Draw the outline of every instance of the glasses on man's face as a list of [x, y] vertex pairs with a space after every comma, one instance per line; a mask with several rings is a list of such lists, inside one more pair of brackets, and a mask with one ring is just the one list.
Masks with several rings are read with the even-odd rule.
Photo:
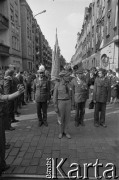
[[41, 74], [45, 74], [42, 72], [38, 73]]

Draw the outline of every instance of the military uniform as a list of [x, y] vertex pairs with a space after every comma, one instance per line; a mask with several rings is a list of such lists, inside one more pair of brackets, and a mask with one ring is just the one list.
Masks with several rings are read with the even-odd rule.
[[[107, 100], [108, 102], [110, 101], [111, 93], [111, 88], [109, 80], [107, 77], [102, 78], [98, 77], [97, 77], [95, 81], [94, 88], [93, 96], [93, 100], [96, 101], [95, 107], [94, 118], [94, 124], [97, 125], [101, 125], [105, 124], [105, 117], [106, 108], [106, 104]], [[99, 112], [101, 112], [100, 117], [99, 119]]]
[[[72, 87], [70, 83], [67, 83], [61, 80], [61, 81], [57, 83], [54, 89], [53, 97], [53, 101], [55, 109], [55, 110], [58, 114], [58, 118], [60, 121], [60, 134], [61, 134], [65, 133], [64, 134], [68, 135], [68, 124], [70, 120], [71, 112], [71, 106], [74, 102], [73, 100]], [[69, 138], [71, 137], [69, 136], [68, 136]]]
[[79, 81], [78, 81], [77, 77], [75, 78], [71, 81], [73, 89], [75, 100], [75, 106], [76, 110], [75, 117], [75, 125], [78, 126], [80, 125], [78, 124], [84, 125], [84, 121], [85, 107], [86, 101], [88, 98], [88, 88], [87, 84], [83, 79]]
[[[50, 91], [47, 79], [46, 77], [43, 77], [43, 79], [36, 78], [34, 81], [33, 88], [33, 90], [35, 94], [35, 100], [37, 104], [37, 113], [40, 124], [45, 122], [47, 122], [47, 101], [49, 100], [50, 96]], [[43, 111], [43, 115], [42, 113]]]

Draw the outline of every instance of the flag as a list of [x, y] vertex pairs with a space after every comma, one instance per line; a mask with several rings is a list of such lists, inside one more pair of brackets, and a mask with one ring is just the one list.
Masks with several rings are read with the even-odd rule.
[[57, 32], [57, 28], [56, 31], [56, 39], [54, 47], [54, 51], [52, 53], [52, 65], [51, 76], [51, 80], [53, 80], [58, 77], [60, 70], [60, 50], [58, 42]]

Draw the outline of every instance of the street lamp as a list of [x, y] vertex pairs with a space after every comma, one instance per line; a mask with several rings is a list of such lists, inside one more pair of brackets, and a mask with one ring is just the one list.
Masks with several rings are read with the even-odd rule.
[[46, 12], [46, 10], [44, 10], [35, 15], [33, 16], [36, 17], [38, 15]]

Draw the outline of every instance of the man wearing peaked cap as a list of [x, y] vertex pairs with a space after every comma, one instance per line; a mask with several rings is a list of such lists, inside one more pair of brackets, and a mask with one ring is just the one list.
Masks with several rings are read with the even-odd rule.
[[73, 106], [74, 101], [73, 100], [73, 95], [71, 86], [69, 82], [70, 78], [70, 74], [71, 74], [69, 71], [63, 70], [59, 73], [60, 81], [60, 82], [56, 84], [55, 88], [54, 89], [53, 97], [53, 101], [55, 109], [56, 114], [57, 112], [59, 123], [58, 121], [59, 125], [59, 138], [62, 138], [64, 134], [65, 136], [66, 134], [66, 137], [70, 139], [71, 137], [69, 133], [68, 132], [68, 125], [70, 120], [71, 106]]
[[62, 77], [65, 76], [63, 77], [69, 76], [72, 74], [70, 72], [66, 70], [62, 70], [59, 74], [60, 77]]
[[51, 100], [50, 99], [50, 93], [49, 84], [47, 79], [45, 75], [45, 68], [42, 64], [39, 68], [39, 70], [37, 72], [39, 76], [34, 80], [33, 89], [33, 90], [35, 94], [35, 99], [37, 107], [37, 114], [39, 122], [39, 126], [42, 126], [43, 123], [45, 126], [48, 126], [47, 119], [47, 101]]
[[84, 72], [84, 70], [82, 69], [78, 69], [76, 72], [76, 74], [83, 74]]
[[71, 83], [73, 88], [75, 103], [76, 112], [75, 113], [75, 126], [78, 127], [80, 125], [85, 126], [84, 121], [85, 107], [86, 101], [88, 97], [88, 87], [85, 81], [85, 75], [83, 74], [84, 72], [82, 68], [80, 70], [79, 68], [76, 72], [76, 77], [72, 79]]

